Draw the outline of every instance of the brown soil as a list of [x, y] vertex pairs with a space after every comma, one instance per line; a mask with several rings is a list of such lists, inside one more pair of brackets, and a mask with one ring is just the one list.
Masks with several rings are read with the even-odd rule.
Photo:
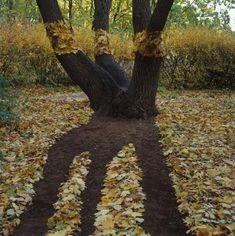
[[144, 173], [142, 185], [147, 198], [145, 205], [145, 210], [143, 228], [153, 236], [185, 236], [187, 230], [177, 209], [177, 205], [174, 192], [171, 181], [169, 177], [169, 171], [166, 165], [165, 160], [161, 153], [161, 149], [158, 141], [159, 139], [158, 132], [154, 126], [153, 120], [120, 120], [110, 119], [96, 119], [92, 121], [87, 125], [72, 130], [55, 143], [50, 149], [47, 163], [44, 170], [44, 178], [35, 185], [36, 195], [31, 206], [28, 209], [21, 217], [21, 223], [15, 230], [13, 236], [43, 236], [47, 231], [47, 219], [53, 215], [54, 210], [52, 204], [57, 201], [57, 197], [58, 189], [61, 183], [66, 181], [69, 167], [73, 160], [74, 156], [84, 151], [89, 151], [92, 157], [92, 161], [86, 183], [87, 187], [82, 195], [83, 203], [83, 209], [81, 213], [82, 219], [82, 233], [76, 233], [76, 235], [87, 236], [94, 232], [94, 215], [96, 211], [96, 207], [101, 197], [101, 191], [106, 170], [105, 165], [108, 164], [121, 148], [128, 143], [134, 143], [139, 160], [139, 164]]

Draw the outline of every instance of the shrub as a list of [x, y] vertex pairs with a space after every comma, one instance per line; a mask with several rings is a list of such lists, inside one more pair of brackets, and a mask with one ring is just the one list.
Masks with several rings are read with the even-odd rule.
[[[218, 31], [214, 31], [204, 28], [190, 28], [184, 29], [180, 28], [171, 28], [166, 31], [166, 44], [168, 51], [168, 55], [164, 60], [161, 78], [161, 84], [166, 87], [177, 88], [235, 88], [235, 38], [229, 33]], [[60, 84], [67, 85], [72, 83], [56, 59], [46, 36], [44, 26], [40, 24], [36, 25], [0, 25], [0, 75], [4, 76], [9, 82], [16, 85], [33, 84]], [[133, 45], [131, 40], [123, 39], [118, 35], [111, 35], [111, 42], [115, 57], [124, 67], [130, 75], [133, 67]], [[75, 35], [80, 46], [88, 56], [93, 57], [93, 32], [84, 28], [75, 28]]]
[[16, 85], [20, 85], [40, 83], [54, 83], [61, 82], [64, 80], [69, 81], [65, 73], [57, 61], [50, 46], [47, 38], [40, 25], [34, 26], [34, 27], [18, 25], [12, 26], [4, 25], [0, 27], [0, 56], [1, 60], [0, 67], [0, 74], [5, 78], [12, 84]]
[[164, 61], [162, 76], [162, 81], [167, 87], [180, 88], [235, 88], [235, 38], [230, 34], [225, 32], [210, 30], [206, 28], [196, 28], [178, 29], [176, 28], [167, 30], [166, 35], [166, 43], [168, 51], [168, 54]]
[[[3, 125], [7, 124], [11, 124], [15, 122], [19, 119], [19, 117], [16, 113], [16, 109], [18, 104], [16, 98], [12, 92], [10, 91], [10, 87], [8, 82], [2, 77], [0, 77], [0, 127]], [[1, 152], [0, 154], [1, 156]]]
[[[45, 84], [62, 84], [66, 85], [72, 83], [58, 62], [52, 50], [43, 25], [42, 24], [34, 25], [0, 25], [0, 74], [9, 81], [15, 85], [36, 84], [34, 83]], [[75, 28], [75, 35], [80, 46], [86, 54], [93, 58], [93, 50], [94, 46], [93, 41], [93, 35], [91, 31], [83, 28]], [[116, 49], [114, 54], [120, 59], [131, 59], [132, 46], [132, 42], [122, 42], [121, 38], [117, 36], [113, 36], [112, 39], [113, 44]]]

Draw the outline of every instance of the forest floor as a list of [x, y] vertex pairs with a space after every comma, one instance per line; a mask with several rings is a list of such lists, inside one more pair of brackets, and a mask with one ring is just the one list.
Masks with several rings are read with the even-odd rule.
[[[182, 223], [183, 218], [189, 232], [201, 236], [225, 236], [234, 234], [234, 172], [235, 94], [227, 91], [183, 91], [179, 92], [161, 91], [156, 103], [161, 114], [154, 120], [143, 121], [135, 120], [90, 120], [92, 112], [84, 95], [78, 92], [75, 88], [47, 89], [42, 87], [23, 88], [19, 96], [19, 112], [21, 116], [19, 123], [8, 127], [0, 127], [1, 147], [4, 155], [0, 163], [0, 235], [11, 235], [15, 227], [14, 235], [68, 235], [75, 231], [79, 235], [167, 235], [185, 235], [186, 228]], [[177, 200], [180, 215], [177, 210], [175, 195]]]

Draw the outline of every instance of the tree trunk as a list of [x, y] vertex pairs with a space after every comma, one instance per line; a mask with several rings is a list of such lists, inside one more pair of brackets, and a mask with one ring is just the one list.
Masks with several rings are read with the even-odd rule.
[[93, 62], [78, 48], [72, 47], [71, 49], [71, 45], [65, 50], [61, 52], [57, 50], [61, 43], [64, 44], [74, 44], [73, 36], [68, 31], [66, 33], [68, 40], [61, 39], [65, 35], [59, 35], [54, 32], [57, 28], [64, 28], [64, 31], [67, 31], [63, 19], [60, 9], [56, 0], [37, 0], [38, 5], [44, 22], [46, 26], [48, 35], [50, 35], [52, 46], [58, 59], [68, 74], [74, 82], [78, 84], [81, 88], [87, 95], [90, 100], [91, 106], [95, 111], [107, 106], [113, 99], [115, 97], [121, 92], [121, 88], [117, 84], [109, 73]]
[[[97, 49], [95, 52], [95, 60], [98, 65], [99, 65], [112, 75], [113, 78], [116, 82], [122, 89], [124, 91], [126, 91], [129, 85], [129, 81], [127, 75], [121, 66], [115, 60], [112, 54], [110, 49], [108, 31], [109, 33], [109, 19], [110, 9], [112, 4], [112, 0], [95, 0], [95, 9], [93, 25], [93, 29], [98, 35], [96, 38], [96, 42], [95, 42]], [[105, 43], [99, 43], [100, 38], [98, 37], [100, 32], [101, 32], [101, 37], [106, 37], [107, 41], [106, 45], [103, 44]], [[102, 50], [102, 49], [104, 45], [106, 50]]]
[[113, 17], [113, 22], [115, 22], [119, 13], [121, 8], [122, 0], [119, 0], [117, 4], [116, 10]]
[[[132, 81], [128, 90], [128, 96], [132, 105], [132, 112], [137, 114], [141, 113], [145, 116], [151, 116], [157, 114], [155, 103], [161, 64], [162, 60], [162, 55], [152, 55], [150, 51], [150, 55], [144, 55], [138, 51], [136, 54]], [[166, 22], [167, 17], [174, 0], [164, 1], [159, 0], [151, 18], [151, 13], [150, 0], [133, 0], [133, 17], [134, 33], [137, 34], [141, 32], [147, 28], [146, 33], [147, 40], [150, 38], [152, 33], [162, 31]]]
[[9, 9], [8, 18], [9, 23], [10, 22], [15, 21], [15, 14], [12, 13], [14, 5], [14, 0], [9, 0], [7, 1], [8, 5], [8, 11]]
[[70, 30], [73, 34], [72, 24], [73, 12], [73, 0], [69, 0], [69, 20]]
[[91, 107], [99, 114], [116, 116], [120, 115], [130, 117], [146, 117], [156, 115], [155, 100], [163, 52], [161, 34], [165, 25], [173, 0], [158, 0], [155, 10], [151, 16], [150, 0], [133, 0], [133, 23], [135, 35], [136, 47], [135, 65], [131, 82], [129, 82], [127, 75], [114, 58], [110, 49], [108, 33], [109, 31], [109, 17], [112, 0], [94, 0], [94, 7], [95, 5], [93, 28], [96, 34], [95, 51], [95, 62], [93, 62], [77, 47], [73, 36], [64, 22], [60, 9], [56, 0], [37, 0], [38, 5], [50, 39], [53, 48], [58, 59], [72, 80], [76, 82], [87, 95], [90, 99]]

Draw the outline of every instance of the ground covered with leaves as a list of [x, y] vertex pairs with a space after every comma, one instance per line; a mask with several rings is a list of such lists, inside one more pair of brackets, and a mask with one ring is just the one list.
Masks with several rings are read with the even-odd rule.
[[235, 140], [235, 95], [228, 92], [185, 92], [175, 96], [161, 96], [158, 100], [160, 111], [156, 124], [159, 126], [162, 137], [162, 142], [164, 151], [164, 155], [168, 156], [168, 163], [172, 171], [171, 174], [175, 189], [180, 211], [185, 217], [185, 221], [191, 231], [196, 232], [201, 236], [220, 235], [229, 235], [232, 230], [234, 234], [235, 220], [234, 214], [235, 206], [235, 189], [234, 180], [235, 174], [234, 170], [235, 164], [234, 156]]
[[[228, 92], [171, 92], [163, 91], [157, 101], [160, 113], [156, 120], [156, 124], [159, 128], [162, 138], [163, 151], [167, 158], [180, 210], [190, 230], [200, 236], [225, 236], [234, 234], [234, 181], [234, 145], [235, 121], [234, 117], [235, 105], [235, 94]], [[21, 118], [18, 124], [0, 128], [1, 141], [0, 145], [3, 152], [3, 156], [0, 161], [0, 235], [9, 235], [12, 230], [19, 222], [19, 217], [31, 201], [34, 194], [33, 184], [42, 177], [43, 168], [47, 160], [47, 150], [63, 134], [73, 128], [88, 122], [91, 114], [88, 103], [83, 100], [84, 96], [76, 96], [77, 91], [73, 89], [50, 90], [39, 87], [30, 88], [22, 89], [19, 99], [19, 111]], [[94, 235], [100, 235], [100, 228], [105, 227], [112, 209], [117, 211], [122, 210], [112, 208], [112, 202], [124, 198], [131, 199], [124, 209], [127, 218], [119, 220], [121, 225], [128, 221], [134, 222], [132, 232], [136, 231], [144, 233], [140, 226], [142, 221], [143, 205], [145, 197], [140, 184], [142, 172], [136, 164], [137, 158], [134, 151], [134, 147], [130, 145], [124, 147], [109, 165], [102, 192], [103, 196], [100, 203], [97, 207], [97, 211]], [[75, 158], [70, 171], [68, 181], [61, 186], [58, 194], [59, 198], [55, 206], [55, 213], [48, 221], [49, 233], [53, 234], [57, 231], [79, 230], [80, 216], [73, 213], [73, 207], [81, 211], [80, 193], [85, 187], [85, 179], [90, 163], [89, 154], [85, 152], [81, 158]], [[133, 191], [138, 192], [139, 199], [132, 199], [128, 188], [128, 183], [136, 187]], [[125, 176], [125, 168], [129, 171], [130, 175]], [[132, 219], [128, 214], [137, 214]], [[123, 233], [120, 225], [119, 233]], [[107, 193], [112, 195], [107, 199]], [[115, 230], [108, 228], [108, 232]], [[123, 169], [116, 168], [121, 165]], [[104, 212], [107, 217], [102, 217]], [[68, 200], [72, 197], [73, 201]], [[66, 212], [71, 209], [70, 213]], [[135, 206], [131, 203], [135, 202]]]
[[55, 212], [52, 217], [48, 219], [48, 225], [50, 233], [46, 235], [54, 235], [54, 233], [62, 230], [68, 234], [72, 234], [75, 230], [80, 232], [80, 227], [81, 221], [80, 212], [82, 208], [81, 192], [86, 188], [85, 182], [89, 167], [90, 161], [91, 163], [89, 152], [84, 152], [74, 158], [73, 162], [70, 167], [69, 177], [66, 183], [63, 183], [59, 190], [58, 197], [59, 197], [58, 201], [54, 205]]
[[139, 225], [144, 221], [143, 217], [144, 207], [144, 200], [146, 200], [145, 194], [143, 192], [143, 188], [141, 187], [142, 173], [141, 169], [138, 166], [138, 158], [135, 153], [135, 148], [132, 143], [122, 148], [119, 152], [107, 166], [107, 176], [104, 181], [104, 187], [102, 190], [102, 197], [100, 202], [97, 207], [96, 219], [95, 223], [96, 229], [93, 235], [100, 236], [107, 235], [128, 235], [132, 236], [139, 235], [145, 236], [150, 235], [145, 233], [143, 228]]
[[[0, 164], [0, 176], [0, 235], [8, 235], [12, 231], [13, 227], [19, 224], [19, 217], [25, 209], [26, 205], [31, 203], [34, 193], [33, 184], [42, 177], [43, 168], [46, 162], [48, 149], [61, 135], [73, 128], [88, 122], [91, 112], [87, 102], [78, 102], [79, 99], [75, 98], [71, 99], [70, 95], [73, 90], [66, 91], [66, 96], [60, 97], [65, 92], [57, 91], [51, 92], [45, 88], [37, 87], [29, 89], [24, 89], [20, 92], [19, 103], [20, 106], [18, 111], [20, 115], [20, 123], [10, 126], [5, 126], [0, 128], [1, 138], [1, 149], [3, 153], [3, 157]], [[53, 93], [53, 97], [50, 97], [51, 93]]]

